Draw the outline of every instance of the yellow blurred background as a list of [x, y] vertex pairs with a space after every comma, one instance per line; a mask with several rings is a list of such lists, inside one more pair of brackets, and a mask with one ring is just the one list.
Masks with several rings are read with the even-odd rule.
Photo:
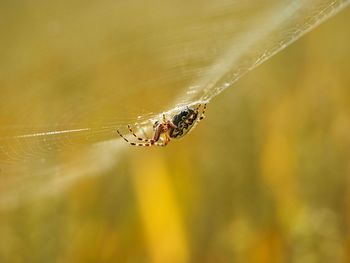
[[[349, 214], [350, 208], [350, 91], [349, 8], [343, 11], [244, 77], [209, 103], [205, 120], [183, 140], [173, 141], [165, 148], [133, 148], [116, 137], [115, 128], [121, 128], [126, 133], [126, 125], [141, 114], [142, 120], [168, 108], [201, 71], [197, 68], [206, 68], [226, 46], [225, 40], [247, 27], [263, 6], [275, 5], [277, 1], [262, 1], [258, 4], [222, 1], [206, 5], [193, 0], [187, 3], [170, 1], [143, 3], [138, 1], [67, 2], [52, 3], [38, 0], [33, 2], [25, 1], [7, 1], [0, 3], [0, 58], [0, 87], [1, 91], [0, 126], [0, 262], [217, 262], [267, 263], [272, 262], [350, 262]], [[46, 133], [63, 130], [70, 132], [50, 135]]]

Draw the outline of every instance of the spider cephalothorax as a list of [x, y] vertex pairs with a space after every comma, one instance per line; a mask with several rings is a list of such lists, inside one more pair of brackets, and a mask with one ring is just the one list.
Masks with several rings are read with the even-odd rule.
[[179, 113], [173, 116], [171, 120], [166, 118], [163, 113], [163, 121], [156, 121], [153, 126], [154, 132], [152, 139], [145, 138], [141, 138], [136, 135], [132, 129], [130, 125], [127, 126], [132, 135], [140, 141], [145, 143], [139, 143], [131, 142], [127, 139], [117, 130], [118, 134], [127, 142], [131, 145], [136, 146], [150, 146], [154, 145], [159, 146], [165, 146], [169, 143], [171, 139], [178, 139], [186, 135], [195, 125], [197, 123], [203, 119], [206, 108], [206, 104], [204, 104], [203, 108], [201, 113], [199, 113], [199, 109], [201, 105], [194, 109], [188, 107], [183, 110]]

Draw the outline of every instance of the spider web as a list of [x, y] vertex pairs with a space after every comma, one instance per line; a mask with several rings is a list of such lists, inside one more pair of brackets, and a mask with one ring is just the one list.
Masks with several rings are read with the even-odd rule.
[[81, 177], [108, 169], [117, 163], [121, 151], [128, 148], [116, 134], [116, 128], [125, 133], [127, 124], [132, 124], [137, 131], [141, 128], [148, 130], [151, 125], [164, 111], [169, 117], [185, 106], [207, 103], [232, 85], [244, 75], [347, 6], [350, 0], [336, 0], [280, 1], [274, 0], [256, 1], [213, 1], [204, 5], [200, 2], [148, 1], [147, 4], [137, 0], [124, 2], [104, 1], [96, 3], [76, 2], [48, 3], [38, 0], [30, 3], [24, 2], [19, 6], [14, 3], [0, 3], [0, 12], [3, 22], [0, 26], [0, 32], [6, 40], [0, 43], [0, 83], [3, 94], [0, 109], [0, 173], [2, 182], [0, 186], [0, 208], [6, 208], [18, 204], [21, 196], [41, 197], [43, 193], [56, 193]]

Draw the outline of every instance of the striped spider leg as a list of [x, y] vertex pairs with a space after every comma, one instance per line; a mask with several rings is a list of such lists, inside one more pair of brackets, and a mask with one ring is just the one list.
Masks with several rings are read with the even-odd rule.
[[[198, 123], [205, 118], [205, 114], [207, 103], [205, 103], [203, 107], [202, 111], [199, 118], [197, 119], [197, 123]], [[199, 107], [202, 105], [199, 105], [197, 109], [197, 112], [199, 112], [198, 109], [199, 111]]]
[[166, 146], [161, 143], [158, 143], [156, 142], [152, 139], [145, 139], [137, 136], [131, 128], [130, 124], [129, 126], [128, 124], [128, 128], [132, 135], [140, 141], [144, 142], [142, 143], [138, 143], [132, 142], [130, 141], [117, 130], [117, 132], [121, 138], [122, 138], [128, 143], [133, 146], [142, 146], [140, 147], [146, 146], [150, 146], [154, 145], [159, 146]]
[[[138, 141], [142, 141], [142, 143], [138, 143], [132, 142], [130, 141], [117, 130], [118, 135], [121, 137], [132, 146], [166, 146], [170, 140], [170, 138], [168, 134], [167, 134], [170, 129], [174, 129], [178, 127], [174, 125], [171, 120], [167, 120], [165, 116], [165, 114], [163, 114], [163, 121], [161, 122], [155, 122], [154, 127], [154, 132], [153, 139], [143, 138], [137, 136], [129, 124], [128, 128], [130, 132]], [[160, 139], [161, 143], [158, 142]]]

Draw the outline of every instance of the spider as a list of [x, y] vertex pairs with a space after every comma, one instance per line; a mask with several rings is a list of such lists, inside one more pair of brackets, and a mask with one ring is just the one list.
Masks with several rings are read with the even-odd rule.
[[169, 143], [171, 139], [177, 139], [181, 138], [187, 134], [191, 129], [205, 117], [204, 114], [206, 110], [206, 104], [204, 104], [203, 108], [200, 114], [199, 110], [201, 106], [200, 105], [194, 109], [188, 107], [177, 114], [173, 116], [171, 120], [166, 118], [164, 113], [162, 121], [156, 121], [153, 126], [154, 134], [152, 139], [138, 137], [133, 130], [129, 124], [128, 128], [131, 134], [140, 141], [144, 143], [137, 143], [129, 141], [126, 137], [124, 137], [117, 129], [117, 133], [128, 143], [133, 146], [165, 146]]

